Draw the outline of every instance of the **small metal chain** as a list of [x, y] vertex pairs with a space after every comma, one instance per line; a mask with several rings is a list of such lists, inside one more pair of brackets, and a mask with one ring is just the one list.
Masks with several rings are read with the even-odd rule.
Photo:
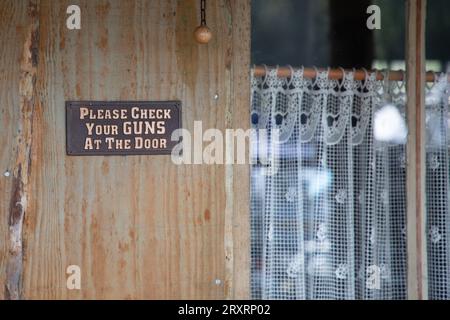
[[201, 24], [202, 26], [206, 26], [206, 0], [200, 0], [201, 16]]

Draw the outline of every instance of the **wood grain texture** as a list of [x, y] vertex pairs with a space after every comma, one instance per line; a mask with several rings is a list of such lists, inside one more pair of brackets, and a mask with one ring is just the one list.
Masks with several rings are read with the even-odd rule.
[[[250, 293], [250, 193], [250, 173], [248, 165], [237, 164], [233, 167], [232, 178], [233, 184], [229, 193], [232, 210], [231, 228], [232, 232], [227, 234], [232, 237], [233, 261], [229, 269], [231, 273], [232, 287], [227, 294], [227, 298], [238, 299], [250, 299]], [[230, 57], [232, 75], [231, 80], [231, 99], [228, 124], [228, 128], [241, 128], [245, 130], [250, 128], [250, 79], [250, 49], [251, 27], [250, 22], [251, 10], [250, 1], [237, 1], [231, 2], [232, 40], [232, 49]], [[248, 160], [249, 148], [246, 152], [246, 159]]]
[[407, 79], [406, 83], [407, 101], [406, 115], [408, 128], [407, 151], [406, 185], [407, 211], [407, 282], [408, 300], [428, 300], [426, 233], [425, 178], [426, 161], [425, 150], [425, 88], [426, 82], [425, 59], [425, 32], [426, 0], [407, 0], [406, 5], [406, 28], [407, 32], [406, 51], [406, 63]]
[[[27, 38], [31, 21], [28, 12], [28, 2], [2, 1], [0, 8], [0, 43], [2, 43], [0, 50], [0, 144], [1, 148], [0, 157], [0, 284], [0, 299], [10, 298], [11, 293], [7, 287], [14, 290], [10, 285], [18, 286], [20, 281], [17, 277], [20, 273], [14, 270], [14, 263], [21, 261], [21, 247], [14, 252], [11, 247], [12, 231], [11, 206], [11, 201], [17, 193], [17, 187], [22, 182], [17, 176], [16, 165], [19, 150], [18, 139], [22, 136], [19, 125], [22, 121], [21, 109], [23, 105], [20, 93], [24, 77], [22, 60]], [[14, 274], [9, 277], [11, 281], [7, 282], [7, 272]], [[16, 232], [15, 235], [20, 236], [22, 232]], [[22, 217], [19, 218], [21, 228]], [[19, 293], [13, 292], [16, 297]]]
[[[227, 203], [225, 165], [174, 165], [168, 156], [151, 156], [69, 157], [65, 156], [65, 100], [182, 100], [183, 126], [192, 131], [194, 120], [201, 120], [204, 128], [217, 128], [223, 130], [230, 125], [248, 126], [249, 0], [208, 1], [208, 24], [214, 36], [209, 45], [198, 45], [193, 39], [192, 32], [199, 23], [198, 0], [77, 1], [82, 11], [82, 29], [70, 31], [65, 27], [66, 7], [73, 2], [42, 0], [39, 4], [39, 53], [35, 87], [37, 98], [32, 127], [34, 141], [31, 152], [30, 196], [23, 234], [24, 255], [22, 299], [224, 299], [226, 295], [225, 227]], [[231, 201], [233, 221], [237, 223], [232, 232], [234, 243], [246, 240], [242, 229], [247, 227], [249, 205], [246, 187], [246, 177], [240, 188], [234, 182], [233, 193], [243, 191]], [[73, 264], [81, 266], [82, 289], [70, 291], [66, 287], [66, 267]], [[11, 1], [10, 6], [2, 6], [1, 16], [16, 14], [25, 17], [26, 1]], [[17, 87], [19, 68], [9, 61], [7, 78], [0, 85]], [[8, 61], [22, 48], [24, 39], [19, 37], [9, 40], [11, 45], [6, 53]], [[0, 136], [4, 145], [11, 147], [14, 124], [8, 123]], [[232, 169], [231, 181], [236, 181], [235, 173], [248, 176], [248, 166]], [[248, 242], [235, 251], [235, 264], [246, 260], [242, 250]], [[4, 261], [0, 260], [0, 283], [4, 283]], [[18, 117], [12, 106], [6, 106], [8, 117]], [[2, 220], [9, 198], [1, 199]], [[0, 159], [3, 167], [11, 161], [3, 153]], [[17, 96], [2, 98], [17, 103]], [[11, 187], [2, 179], [2, 189]], [[0, 248], [3, 258], [5, 246], [0, 244]], [[1, 221], [0, 232], [7, 227]], [[241, 281], [246, 277], [239, 275], [235, 280]], [[245, 297], [245, 290], [235, 296]]]

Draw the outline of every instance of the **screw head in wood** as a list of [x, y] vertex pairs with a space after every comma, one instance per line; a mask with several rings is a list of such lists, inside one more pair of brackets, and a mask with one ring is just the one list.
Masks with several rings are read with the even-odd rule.
[[201, 44], [206, 44], [211, 40], [212, 36], [212, 34], [209, 28], [205, 25], [201, 25], [195, 29], [194, 33], [194, 37], [197, 42]]

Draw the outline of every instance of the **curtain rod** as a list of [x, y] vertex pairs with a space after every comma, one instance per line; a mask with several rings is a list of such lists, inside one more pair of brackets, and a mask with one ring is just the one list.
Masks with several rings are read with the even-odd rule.
[[[389, 80], [394, 81], [404, 81], [404, 71], [389, 71]], [[342, 79], [343, 75], [342, 69], [329, 69], [329, 78], [339, 80], [337, 79]], [[253, 74], [257, 77], [261, 77], [266, 75], [266, 67], [262, 65], [258, 65], [253, 68]], [[354, 80], [365, 80], [366, 72], [362, 69], [358, 69], [354, 70], [344, 70], [348, 72], [354, 71]], [[292, 68], [287, 67], [278, 67], [278, 77], [290, 77]], [[316, 76], [316, 69], [312, 68], [304, 68], [304, 76], [308, 78], [315, 78]], [[431, 71], [426, 73], [426, 82], [435, 82], [435, 73]], [[377, 70], [370, 70], [367, 72], [376, 72], [376, 76], [377, 80], [383, 80], [384, 77], [383, 73]], [[322, 71], [327, 70], [322, 68], [317, 70]], [[450, 83], [450, 74], [448, 77]], [[270, 69], [271, 67], [267, 67]]]

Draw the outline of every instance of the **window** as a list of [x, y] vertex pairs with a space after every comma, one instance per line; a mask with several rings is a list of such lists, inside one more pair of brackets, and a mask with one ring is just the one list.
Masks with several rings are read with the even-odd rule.
[[[421, 29], [419, 21], [407, 20], [419, 27], [405, 30], [406, 11], [423, 16], [422, 1], [347, 1], [345, 5], [333, 0], [307, 1], [255, 1], [252, 10], [252, 61], [255, 65], [252, 83], [252, 126], [260, 131], [253, 151], [256, 155], [252, 169], [251, 194], [252, 244], [251, 288], [253, 299], [391, 299], [422, 298], [428, 290], [432, 299], [447, 298], [450, 293], [448, 268], [450, 256], [446, 238], [449, 215], [447, 150], [448, 84], [446, 75], [429, 74], [428, 78], [437, 79], [426, 87], [411, 75], [420, 75], [421, 59], [412, 48], [411, 34]], [[421, 264], [426, 261], [426, 254], [415, 250], [415, 244], [428, 241], [430, 282], [420, 277], [419, 293], [407, 287], [407, 278], [415, 278]], [[440, 50], [428, 43], [427, 52], [432, 52], [425, 64], [430, 70], [443, 71], [446, 64], [445, 45], [440, 41]], [[373, 4], [380, 8], [381, 29], [371, 30], [366, 26], [367, 8]], [[450, 13], [450, 4], [429, 0], [428, 16], [445, 16], [442, 12]], [[427, 187], [414, 202], [420, 210], [413, 210], [407, 203], [422, 182]], [[397, 71], [405, 68], [407, 57], [405, 48], [409, 48], [410, 93], [406, 90], [407, 82], [403, 72]], [[440, 32], [439, 19], [430, 23], [428, 18], [427, 39]], [[426, 171], [416, 176], [415, 168], [421, 160], [418, 154], [426, 159]], [[406, 124], [428, 124], [425, 142], [416, 132], [424, 129]], [[415, 233], [417, 228], [406, 225], [406, 216], [423, 226], [423, 231]], [[410, 99], [418, 92], [424, 94], [423, 102]], [[446, 147], [433, 148], [433, 139]], [[421, 210], [426, 198], [428, 206]], [[420, 112], [410, 112], [417, 107]]]

